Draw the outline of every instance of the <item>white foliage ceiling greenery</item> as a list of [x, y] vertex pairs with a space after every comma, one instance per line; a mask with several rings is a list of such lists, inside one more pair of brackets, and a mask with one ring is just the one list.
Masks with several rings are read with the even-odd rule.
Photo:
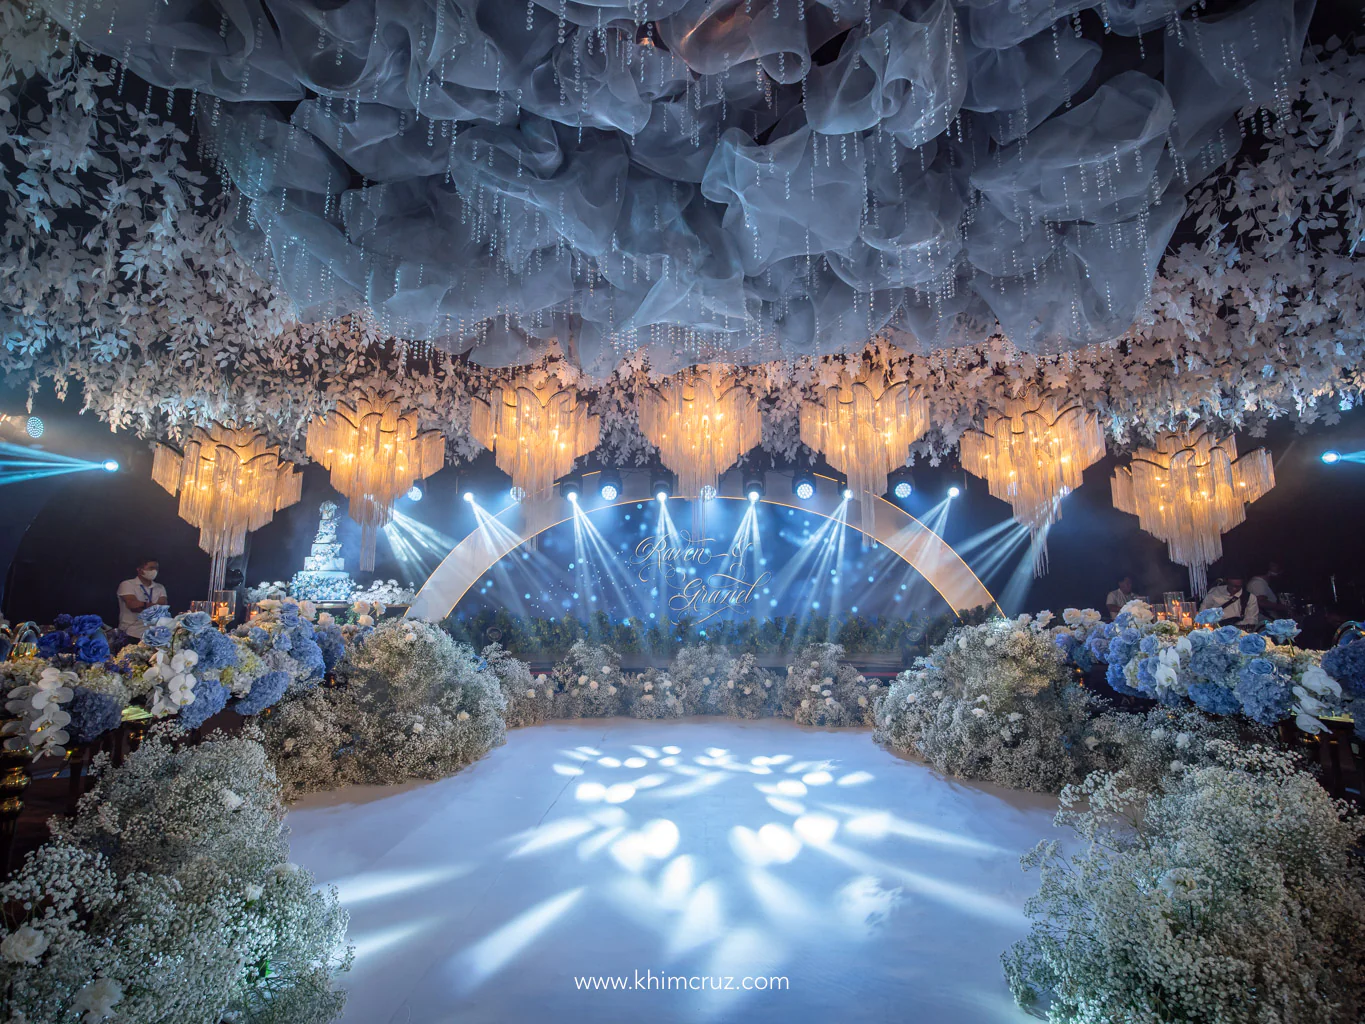
[[[549, 374], [588, 393], [602, 421], [602, 457], [622, 463], [645, 461], [653, 452], [636, 425], [636, 400], [645, 382], [667, 369], [647, 345], [628, 352], [614, 366], [586, 365], [574, 344], [547, 343], [526, 366], [496, 369], [430, 345], [399, 340], [362, 309], [319, 323], [298, 323], [300, 304], [243, 253], [239, 206], [188, 150], [190, 137], [165, 110], [191, 98], [154, 89], [76, 43], [29, 6], [0, 0], [0, 371], [9, 382], [80, 384], [86, 407], [113, 427], [164, 438], [211, 420], [255, 425], [298, 453], [309, 419], [363, 388], [387, 394], [448, 436], [451, 459], [471, 459], [481, 450], [468, 433], [469, 400], [512, 376]], [[1337, 43], [1307, 50], [1275, 115], [1243, 111], [1258, 137], [1189, 193], [1181, 242], [1168, 248], [1132, 327], [1116, 339], [1046, 355], [1021, 351], [996, 324], [945, 349], [894, 324], [881, 327], [861, 354], [800, 355], [737, 367], [735, 378], [761, 398], [766, 451], [787, 458], [800, 449], [798, 403], [811, 388], [832, 383], [848, 360], [873, 359], [926, 392], [932, 428], [913, 453], [936, 460], [992, 405], [1031, 387], [1066, 394], [1098, 412], [1110, 436], [1121, 442], [1201, 420], [1257, 432], [1272, 417], [1329, 422], [1360, 399], [1365, 292], [1356, 251], [1365, 227], [1365, 58]]]

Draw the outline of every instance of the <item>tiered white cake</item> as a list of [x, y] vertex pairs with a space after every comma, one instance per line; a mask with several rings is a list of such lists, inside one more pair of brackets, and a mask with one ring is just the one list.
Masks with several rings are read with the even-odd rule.
[[305, 557], [303, 570], [295, 574], [290, 583], [290, 594], [297, 599], [318, 602], [340, 602], [349, 601], [354, 590], [354, 585], [349, 574], [345, 571], [341, 542], [337, 539], [338, 507], [333, 501], [324, 501], [320, 507], [319, 526], [309, 555]]

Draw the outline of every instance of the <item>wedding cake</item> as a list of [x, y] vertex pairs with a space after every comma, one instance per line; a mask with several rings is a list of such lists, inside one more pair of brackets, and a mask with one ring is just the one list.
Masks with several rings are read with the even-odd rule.
[[290, 594], [297, 599], [318, 602], [349, 602], [355, 586], [344, 568], [344, 559], [341, 553], [341, 542], [337, 539], [338, 517], [338, 506], [330, 500], [321, 503], [319, 525], [309, 555], [305, 557], [303, 570], [294, 575], [289, 586]]

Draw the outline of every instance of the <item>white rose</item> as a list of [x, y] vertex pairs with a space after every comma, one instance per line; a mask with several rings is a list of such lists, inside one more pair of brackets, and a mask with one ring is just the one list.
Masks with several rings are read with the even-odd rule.
[[369, 614], [360, 614], [357, 619], [357, 625], [364, 626], [371, 626], [374, 624], [374, 620]]
[[1176, 735], [1176, 744], [1177, 748], [1182, 750], [1187, 749], [1190, 745], [1192, 737], [1189, 733], [1182, 732]]
[[732, 680], [727, 680], [725, 687], [729, 689], [733, 690], [735, 686], [735, 682]]
[[234, 811], [241, 807], [245, 802], [243, 798], [230, 789], [224, 789], [221, 794], [221, 798], [224, 805], [229, 811]]
[[362, 600], [357, 600], [352, 605], [351, 611], [359, 615], [366, 614], [369, 610], [369, 606], [367, 602]]
[[831, 696], [832, 690], [826, 689], [821, 691], [821, 695], [827, 697]]
[[975, 707], [971, 709], [971, 713], [977, 718], [984, 717], [987, 713], [985, 709], [980, 707]]
[[469, 720], [470, 716], [468, 712], [461, 710], [457, 715], [457, 720], [462, 722]]
[[753, 692], [750, 687], [747, 686], [743, 688], [743, 694], [749, 695]]
[[617, 691], [617, 687], [613, 685], [608, 685], [606, 692], [609, 695], [614, 695]]
[[646, 681], [643, 685], [644, 691], [649, 691], [653, 689], [653, 683], [650, 681]]
[[277, 879], [282, 879], [294, 875], [300, 870], [297, 864], [290, 862], [283, 862], [272, 868], [272, 875]]
[[263, 894], [263, 887], [259, 885], [250, 884], [245, 887], [246, 898], [248, 902], [254, 902], [260, 899]]
[[820, 666], [820, 664], [818, 660], [810, 662], [810, 668], [818, 670]]
[[770, 688], [772, 684], [771, 685], [771, 680], [767, 679], [763, 679], [763, 684], [765, 688]]
[[863, 708], [866, 708], [868, 705], [868, 700], [866, 696], [859, 696], [857, 699], [858, 705]]
[[285, 739], [283, 746], [283, 750], [286, 752], [291, 752], [296, 742], [294, 738], [290, 737]]
[[834, 704], [832, 697], [825, 697], [824, 701], [826, 705], [831, 706]]
[[411, 727], [411, 734], [415, 736], [424, 732], [424, 724], [420, 722], [416, 722]]
[[72, 1010], [85, 1011], [83, 1019], [84, 1024], [97, 1024], [114, 1014], [113, 1007], [123, 998], [123, 991], [120, 985], [112, 979], [101, 977], [87, 984], [77, 992], [72, 1004]]
[[807, 698], [800, 701], [800, 706], [803, 708], [807, 708], [811, 701]]
[[810, 691], [815, 692], [819, 692], [820, 688], [819, 684], [811, 684], [809, 687]]
[[20, 927], [0, 941], [0, 957], [9, 962], [36, 965], [43, 952], [48, 948], [49, 940], [45, 933], [26, 924]]
[[703, 677], [702, 682], [703, 687], [709, 687], [712, 685], [712, 681], [710, 677]]
[[612, 670], [611, 666], [607, 665], [608, 666], [603, 666], [600, 670], [600, 675], [606, 676], [610, 674]]
[[1099, 742], [1098, 738], [1092, 735], [1090, 735], [1085, 737], [1083, 741], [1085, 746], [1092, 751], [1098, 746]]
[[534, 698], [537, 692], [533, 689], [527, 689], [526, 694], [527, 698]]
[[645, 694], [641, 700], [648, 702], [653, 702], [654, 698], [652, 694]]

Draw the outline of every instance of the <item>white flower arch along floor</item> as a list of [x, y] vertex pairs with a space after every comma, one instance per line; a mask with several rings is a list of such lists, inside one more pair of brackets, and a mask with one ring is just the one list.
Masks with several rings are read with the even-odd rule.
[[512, 1024], [516, 1022], [886, 1022], [970, 1024], [1031, 1020], [1010, 999], [997, 957], [1027, 927], [1021, 908], [1038, 881], [1020, 870], [1019, 857], [1041, 839], [1055, 837], [1053, 798], [948, 780], [875, 744], [868, 730], [818, 730], [782, 722], [695, 718], [663, 721], [616, 719], [563, 722], [509, 732], [507, 743], [455, 777], [399, 787], [356, 787], [304, 798], [288, 814], [294, 858], [340, 889], [357, 951], [345, 1021], [354, 1024]]

